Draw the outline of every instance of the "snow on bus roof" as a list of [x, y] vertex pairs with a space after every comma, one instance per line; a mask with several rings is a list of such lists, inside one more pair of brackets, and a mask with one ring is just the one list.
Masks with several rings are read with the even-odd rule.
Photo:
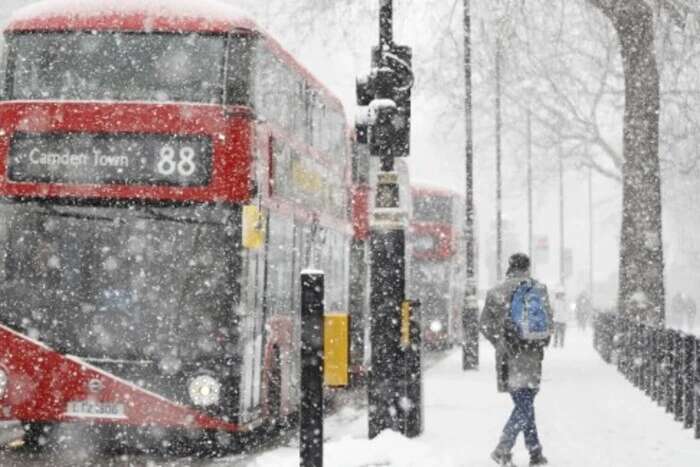
[[51, 29], [52, 20], [63, 19], [81, 20], [111, 16], [121, 17], [138, 16], [176, 21], [186, 19], [190, 20], [194, 19], [212, 25], [217, 25], [217, 29], [224, 27], [224, 23], [231, 27], [238, 27], [256, 29], [255, 25], [244, 12], [229, 4], [216, 0], [44, 0], [19, 9], [10, 16], [9, 29], [32, 29], [32, 25], [48, 27]]
[[411, 190], [413, 193], [418, 195], [437, 196], [464, 197], [464, 195], [452, 189], [441, 186], [435, 185], [430, 184], [425, 182], [420, 181], [418, 182], [411, 182]]
[[10, 17], [7, 28], [11, 31], [56, 30], [84, 29], [89, 30], [139, 30], [209, 32], [225, 33], [233, 29], [245, 29], [263, 34], [271, 47], [327, 97], [340, 109], [344, 109], [340, 100], [321, 83], [276, 41], [257, 25], [246, 13], [230, 4], [217, 0], [43, 0], [16, 10]]

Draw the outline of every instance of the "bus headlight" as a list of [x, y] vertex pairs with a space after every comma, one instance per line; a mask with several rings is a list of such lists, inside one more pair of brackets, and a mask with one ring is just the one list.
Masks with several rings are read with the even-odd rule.
[[440, 320], [435, 320], [430, 323], [430, 329], [433, 333], [437, 333], [443, 330], [443, 326]]
[[182, 363], [179, 359], [173, 356], [167, 356], [159, 361], [158, 365], [161, 372], [166, 375], [173, 376], [181, 369]]
[[0, 397], [2, 397], [5, 395], [9, 380], [9, 376], [8, 376], [7, 372], [0, 368]]
[[189, 392], [190, 398], [195, 405], [202, 406], [211, 406], [209, 405], [219, 404], [221, 385], [218, 380], [211, 376], [207, 375], [199, 375], [192, 379], [189, 384]]

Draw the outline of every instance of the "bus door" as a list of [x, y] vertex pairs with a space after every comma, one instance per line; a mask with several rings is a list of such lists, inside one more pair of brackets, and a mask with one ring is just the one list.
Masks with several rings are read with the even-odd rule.
[[239, 313], [240, 319], [242, 350], [243, 355], [241, 381], [241, 417], [243, 421], [247, 421], [254, 416], [260, 404], [262, 365], [264, 309], [266, 262], [266, 246], [255, 249], [246, 249], [246, 268], [244, 285], [241, 291], [244, 297], [243, 304]]
[[263, 224], [265, 238], [263, 244], [256, 248], [245, 248], [245, 278], [242, 282], [242, 294], [244, 298], [240, 312], [242, 352], [243, 356], [241, 382], [241, 420], [245, 422], [256, 416], [260, 408], [261, 398], [261, 387], [264, 343], [263, 338], [266, 309], [265, 296], [266, 298], [267, 252], [269, 225], [269, 215], [262, 210], [260, 220]]

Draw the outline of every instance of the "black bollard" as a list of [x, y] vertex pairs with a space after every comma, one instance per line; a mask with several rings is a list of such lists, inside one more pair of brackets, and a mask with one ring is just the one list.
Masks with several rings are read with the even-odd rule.
[[320, 271], [303, 271], [301, 275], [301, 336], [302, 340], [301, 355], [301, 393], [300, 430], [300, 467], [323, 467], [323, 356], [324, 274]]
[[628, 373], [628, 379], [632, 384], [633, 386], [637, 386], [637, 377], [638, 361], [636, 340], [637, 330], [637, 323], [628, 320], [628, 326], [627, 343], [629, 351], [628, 356], [629, 360]]
[[634, 384], [638, 389], [643, 390], [643, 381], [645, 360], [643, 342], [643, 325], [640, 323], [635, 323], [633, 326], [634, 331], [633, 336], [633, 343], [634, 353], [633, 364], [634, 372], [633, 374]]
[[619, 338], [621, 342], [621, 349], [620, 370], [623, 375], [629, 380], [629, 330], [627, 321], [620, 319], [619, 324], [620, 329]]
[[644, 360], [644, 370], [643, 389], [646, 395], [651, 398], [652, 396], [652, 384], [654, 360], [652, 335], [653, 327], [649, 326], [644, 326], [644, 339], [643, 344]]
[[625, 332], [623, 324], [622, 318], [616, 316], [615, 323], [615, 332], [613, 340], [617, 355], [617, 365], [618, 371], [624, 375], [625, 359], [626, 350], [625, 341]]
[[694, 403], [695, 367], [694, 369], [695, 359], [695, 337], [691, 335], [687, 335], [684, 340], [684, 395], [683, 420], [684, 428], [688, 429], [693, 427], [694, 410]]
[[660, 385], [660, 374], [662, 362], [662, 353], [660, 343], [660, 328], [654, 327], [652, 330], [652, 337], [651, 335], [652, 343], [653, 365], [651, 383], [651, 389], [652, 399], [658, 403], [660, 403], [661, 398], [659, 389]]
[[652, 385], [651, 383], [653, 370], [653, 357], [652, 334], [652, 326], [642, 325], [642, 355], [643, 353], [642, 389], [648, 397], [652, 397]]
[[627, 343], [628, 349], [628, 378], [630, 382], [634, 385], [636, 384], [637, 361], [636, 334], [636, 330], [637, 326], [636, 323], [630, 321], [628, 324]]
[[700, 339], [695, 338], [694, 352], [695, 358], [695, 375], [693, 383], [693, 387], [695, 412], [695, 439], [700, 439]]
[[664, 403], [666, 412], [671, 413], [673, 409], [674, 387], [675, 380], [674, 375], [674, 371], [675, 359], [673, 353], [673, 339], [674, 333], [672, 329], [667, 329], [664, 337], [665, 339], [664, 345], [665, 351], [665, 370], [664, 374], [665, 384], [665, 396]]
[[684, 362], [685, 358], [684, 345], [684, 335], [680, 332], [676, 332], [674, 335], [674, 355], [675, 353], [674, 377], [675, 381], [674, 386], [675, 390], [674, 397], [674, 421], [682, 421], [683, 411], [683, 396], [684, 392], [683, 375]]

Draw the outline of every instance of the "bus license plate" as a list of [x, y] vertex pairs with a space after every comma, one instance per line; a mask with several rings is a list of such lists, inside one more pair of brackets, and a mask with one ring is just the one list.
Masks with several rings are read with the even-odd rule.
[[89, 401], [73, 401], [68, 403], [66, 412], [64, 415], [72, 417], [110, 418], [117, 419], [122, 419], [126, 418], [123, 404], [111, 403], [105, 403]]

